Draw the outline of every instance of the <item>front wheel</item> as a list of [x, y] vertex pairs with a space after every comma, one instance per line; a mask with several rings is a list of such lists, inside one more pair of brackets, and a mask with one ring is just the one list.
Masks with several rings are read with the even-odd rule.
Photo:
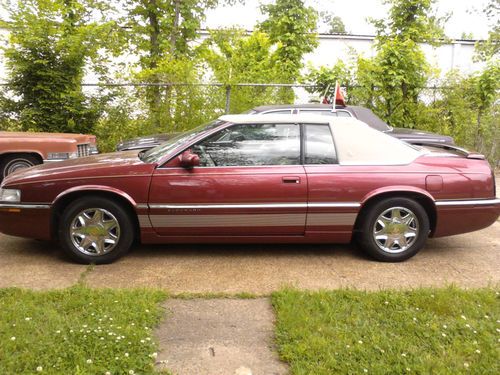
[[40, 164], [41, 160], [34, 156], [29, 154], [12, 154], [4, 157], [0, 163], [0, 181], [7, 176], [12, 173], [18, 170], [28, 168]]
[[83, 197], [70, 204], [64, 211], [61, 217], [59, 228], [59, 238], [64, 251], [75, 261], [86, 264], [101, 264], [110, 263], [125, 254], [131, 247], [134, 237], [134, 227], [127, 210], [119, 204], [111, 200], [100, 197]]
[[361, 226], [360, 243], [363, 249], [377, 260], [389, 262], [397, 262], [405, 260], [415, 255], [424, 245], [428, 237], [430, 225], [428, 216], [425, 210], [419, 203], [412, 199], [406, 198], [391, 198], [380, 201], [369, 208], [365, 216], [362, 220]]

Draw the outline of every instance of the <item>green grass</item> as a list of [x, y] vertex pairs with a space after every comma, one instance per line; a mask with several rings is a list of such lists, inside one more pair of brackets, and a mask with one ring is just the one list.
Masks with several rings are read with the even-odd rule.
[[281, 358], [290, 364], [293, 374], [403, 374], [407, 373], [428, 374], [454, 374], [463, 373], [486, 374], [500, 374], [500, 352], [500, 314], [499, 293], [496, 289], [463, 290], [451, 287], [444, 289], [420, 289], [409, 291], [392, 291], [370, 292], [344, 290], [327, 292], [303, 292], [295, 290], [286, 290], [272, 294], [272, 302], [277, 314], [277, 341]]
[[159, 323], [163, 312], [159, 303], [167, 297], [164, 293], [150, 290], [94, 290], [78, 285], [71, 288], [58, 291], [38, 292], [16, 289], [0, 289], [0, 374], [105, 374], [154, 373], [154, 360], [158, 347], [152, 334], [152, 328]]

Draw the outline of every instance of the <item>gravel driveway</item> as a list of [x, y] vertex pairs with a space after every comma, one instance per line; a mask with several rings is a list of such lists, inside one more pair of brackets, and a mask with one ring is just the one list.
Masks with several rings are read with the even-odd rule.
[[[421, 286], [439, 286], [451, 283], [466, 287], [478, 287], [500, 283], [500, 220], [486, 230], [445, 238], [428, 240], [426, 247], [415, 257], [405, 262], [393, 264], [373, 261], [351, 246], [343, 245], [182, 245], [137, 246], [129, 255], [110, 265], [97, 266], [87, 272], [86, 279], [89, 285], [95, 287], [157, 287], [166, 289], [174, 293], [190, 292], [195, 293], [219, 292], [230, 293], [249, 292], [259, 294], [266, 294], [287, 285], [308, 289], [350, 287], [363, 289], [402, 288]], [[54, 244], [0, 235], [0, 287], [12, 286], [39, 289], [67, 287], [77, 282], [88, 267], [71, 263], [61, 256], [58, 247]]]

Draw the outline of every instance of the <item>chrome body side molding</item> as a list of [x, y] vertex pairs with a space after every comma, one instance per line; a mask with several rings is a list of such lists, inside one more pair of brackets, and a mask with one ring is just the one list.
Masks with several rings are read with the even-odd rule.
[[470, 199], [462, 200], [464, 199], [448, 200], [438, 200], [435, 202], [436, 206], [467, 206], [490, 205], [500, 205], [500, 198], [497, 198], [493, 199]]
[[52, 205], [48, 204], [33, 204], [13, 203], [0, 203], [0, 208], [9, 209], [50, 209]]

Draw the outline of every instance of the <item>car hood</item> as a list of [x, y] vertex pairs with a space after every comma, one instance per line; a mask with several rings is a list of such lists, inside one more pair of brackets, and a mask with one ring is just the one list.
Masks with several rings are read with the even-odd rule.
[[20, 132], [0, 131], [0, 138], [13, 138], [32, 139], [45, 140], [50, 141], [56, 139], [75, 140], [79, 143], [95, 143], [96, 137], [93, 135], [78, 134], [66, 133], [55, 133], [33, 132]]
[[454, 141], [452, 137], [429, 132], [420, 130], [404, 128], [393, 128], [389, 133], [397, 138], [402, 139], [411, 143], [442, 143], [454, 145]]
[[78, 178], [87, 179], [117, 176], [135, 175], [152, 173], [156, 165], [154, 164], [146, 164], [139, 159], [137, 151], [127, 151], [104, 154], [81, 158], [72, 159], [64, 161], [44, 164], [37, 166], [17, 171], [5, 178], [3, 185], [30, 183], [38, 181], [56, 180], [72, 178]]

